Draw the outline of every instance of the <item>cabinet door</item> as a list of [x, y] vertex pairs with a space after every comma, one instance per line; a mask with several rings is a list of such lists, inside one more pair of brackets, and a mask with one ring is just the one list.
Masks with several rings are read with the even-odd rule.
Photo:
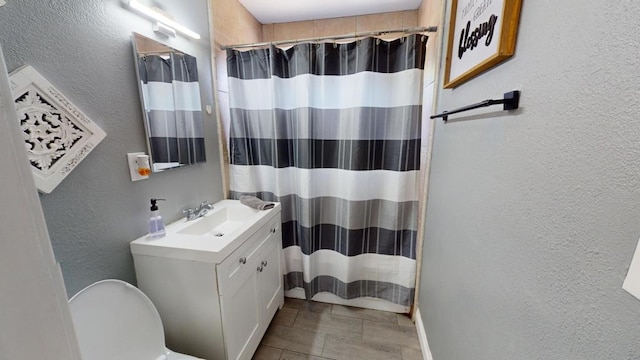
[[259, 304], [262, 315], [262, 320], [265, 331], [277, 309], [283, 304], [284, 298], [282, 273], [280, 267], [281, 237], [280, 233], [276, 233], [269, 239], [269, 243], [259, 257], [260, 265], [263, 270], [258, 273], [258, 282]]
[[259, 333], [261, 329], [262, 319], [260, 309], [258, 304], [257, 277], [257, 261], [247, 263], [248, 266], [243, 270], [243, 274], [237, 278], [238, 286], [234, 287], [234, 291], [226, 294], [220, 297], [223, 322], [223, 330], [227, 356], [228, 360], [250, 359], [260, 339]]

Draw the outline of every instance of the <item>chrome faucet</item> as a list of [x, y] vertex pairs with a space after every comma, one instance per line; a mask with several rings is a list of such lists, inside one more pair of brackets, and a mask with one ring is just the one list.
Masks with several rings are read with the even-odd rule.
[[215, 209], [213, 204], [209, 204], [208, 201], [203, 201], [198, 207], [194, 208], [188, 208], [182, 211], [185, 215], [186, 214], [187, 221], [189, 221], [197, 219], [207, 214], [209, 210]]

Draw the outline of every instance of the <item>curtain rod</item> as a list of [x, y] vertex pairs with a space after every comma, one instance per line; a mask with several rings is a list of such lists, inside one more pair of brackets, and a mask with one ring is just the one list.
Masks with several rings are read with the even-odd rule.
[[418, 27], [412, 28], [365, 32], [348, 35], [330, 36], [310, 38], [290, 40], [283, 40], [279, 41], [255, 43], [220, 46], [221, 50], [266, 46], [271, 45], [291, 44], [305, 42], [313, 42], [327, 40], [338, 40], [362, 37], [377, 36], [394, 33], [404, 33], [406, 34], [428, 32], [437, 32], [437, 26], [432, 26], [430, 27]]

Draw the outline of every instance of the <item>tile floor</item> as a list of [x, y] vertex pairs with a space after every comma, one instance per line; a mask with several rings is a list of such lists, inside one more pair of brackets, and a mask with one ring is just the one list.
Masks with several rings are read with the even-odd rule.
[[326, 359], [371, 360], [423, 360], [415, 326], [406, 315], [366, 309], [357, 308], [286, 298], [284, 307], [278, 311], [253, 358], [255, 360], [322, 360]]

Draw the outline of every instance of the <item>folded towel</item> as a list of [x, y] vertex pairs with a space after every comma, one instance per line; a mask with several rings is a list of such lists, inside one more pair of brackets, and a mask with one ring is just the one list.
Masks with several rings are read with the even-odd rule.
[[260, 199], [256, 197], [247, 195], [242, 195], [239, 199], [241, 203], [247, 206], [260, 210], [267, 210], [272, 208], [276, 205], [273, 203], [267, 202]]

